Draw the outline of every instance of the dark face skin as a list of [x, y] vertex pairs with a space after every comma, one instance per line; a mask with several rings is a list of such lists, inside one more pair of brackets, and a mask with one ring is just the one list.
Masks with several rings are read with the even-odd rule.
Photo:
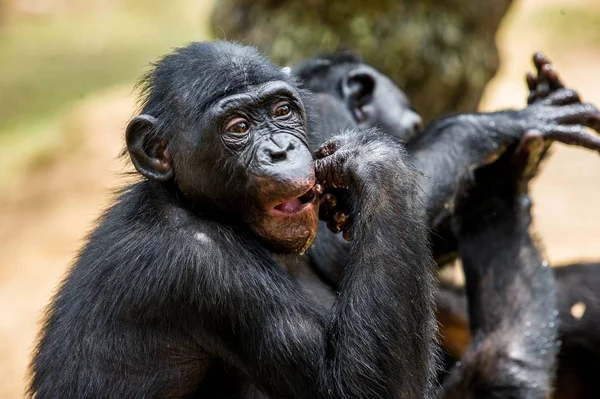
[[350, 113], [357, 124], [369, 127], [379, 127], [383, 131], [396, 137], [406, 142], [416, 134], [421, 127], [422, 119], [412, 108], [405, 94], [386, 76], [370, 66], [352, 58], [339, 60], [323, 58], [316, 58], [305, 62], [294, 68], [293, 72], [306, 86], [310, 90], [316, 93], [326, 93], [339, 99]]
[[318, 220], [318, 205], [316, 199], [313, 159], [306, 142], [306, 117], [303, 104], [297, 91], [285, 81], [272, 81], [255, 85], [248, 91], [231, 95], [220, 99], [210, 105], [197, 125], [186, 129], [187, 124], [170, 139], [154, 140], [149, 132], [159, 123], [151, 116], [143, 115], [134, 118], [127, 129], [127, 143], [134, 164], [139, 172], [150, 179], [173, 183], [186, 204], [198, 212], [210, 214], [215, 205], [224, 213], [236, 215], [275, 252], [303, 253], [315, 238]]

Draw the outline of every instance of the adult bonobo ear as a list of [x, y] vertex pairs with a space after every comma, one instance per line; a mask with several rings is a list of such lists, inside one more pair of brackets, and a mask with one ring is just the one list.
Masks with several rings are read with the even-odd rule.
[[159, 138], [156, 134], [156, 127], [158, 120], [150, 115], [143, 114], [132, 119], [129, 123], [126, 130], [126, 142], [131, 159], [137, 171], [144, 176], [150, 179], [161, 181], [167, 181], [173, 179], [173, 172], [171, 158], [167, 148], [168, 140]]
[[350, 72], [342, 81], [342, 93], [343, 97], [350, 109], [353, 113], [358, 123], [362, 123], [365, 122], [368, 116], [366, 113], [364, 108], [372, 102], [376, 83], [376, 78], [369, 70], [361, 69], [357, 69]]

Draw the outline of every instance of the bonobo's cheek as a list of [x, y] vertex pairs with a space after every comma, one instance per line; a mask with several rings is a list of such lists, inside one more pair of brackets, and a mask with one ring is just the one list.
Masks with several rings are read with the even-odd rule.
[[253, 228], [256, 234], [262, 238], [272, 251], [279, 253], [304, 253], [312, 243], [316, 235], [318, 223], [318, 201], [303, 205], [302, 209], [292, 214], [288, 215], [282, 213], [267, 211], [262, 217], [255, 221]]

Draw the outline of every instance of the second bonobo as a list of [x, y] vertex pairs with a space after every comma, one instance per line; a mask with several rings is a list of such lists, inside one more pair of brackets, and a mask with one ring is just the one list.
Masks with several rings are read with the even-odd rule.
[[[538, 129], [546, 142], [557, 141], [596, 150], [600, 150], [600, 139], [586, 132], [585, 127], [600, 130], [600, 112], [592, 104], [583, 104], [574, 91], [563, 87], [557, 79], [550, 77], [547, 91], [536, 90], [535, 98], [541, 98], [550, 88], [555, 89], [550, 96], [539, 101], [531, 100], [529, 105], [523, 109], [484, 113], [463, 114], [439, 119], [429, 124], [415, 135], [411, 127], [399, 122], [392, 126], [383, 122], [389, 118], [384, 115], [405, 115], [412, 112], [404, 95], [396, 95], [393, 102], [386, 93], [403, 93], [390, 81], [382, 78], [380, 73], [371, 67], [367, 68], [358, 58], [327, 56], [307, 61], [292, 69], [305, 87], [319, 94], [318, 99], [319, 105], [314, 108], [323, 124], [312, 131], [310, 141], [313, 146], [320, 145], [334, 134], [327, 121], [335, 114], [335, 119], [343, 119], [345, 125], [360, 125], [385, 127], [381, 132], [405, 140], [407, 152], [412, 159], [416, 168], [426, 176], [423, 197], [429, 219], [429, 226], [435, 232], [431, 236], [436, 260], [440, 265], [456, 257], [456, 243], [449, 228], [449, 218], [452, 214], [453, 200], [461, 186], [469, 180], [471, 171], [497, 158], [508, 147], [517, 143], [528, 129]], [[339, 278], [345, 259], [344, 242], [335, 236], [319, 233], [312, 252], [318, 254], [315, 258], [316, 265], [325, 278], [333, 282]], [[322, 205], [338, 216], [336, 220], [345, 223], [352, 220], [344, 214], [344, 202], [330, 197]], [[353, 100], [356, 92], [362, 93], [359, 103], [378, 110], [369, 114], [371, 118], [361, 120], [355, 117], [357, 111], [349, 111], [357, 101]], [[548, 61], [542, 55], [536, 55], [535, 64], [540, 74], [552, 75], [553, 71]], [[355, 73], [362, 77], [355, 85], [362, 83], [365, 87], [360, 90], [349, 91], [344, 89]], [[343, 228], [342, 223], [329, 223], [335, 231]], [[332, 246], [335, 256], [329, 256], [328, 250]], [[533, 77], [529, 77], [529, 85], [533, 84]], [[336, 206], [327, 206], [333, 200]]]

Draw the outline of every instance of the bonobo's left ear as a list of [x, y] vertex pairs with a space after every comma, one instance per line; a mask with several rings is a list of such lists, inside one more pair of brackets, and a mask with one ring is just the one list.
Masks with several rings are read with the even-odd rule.
[[143, 114], [136, 117], [129, 122], [126, 131], [126, 142], [131, 159], [137, 171], [144, 176], [150, 179], [161, 181], [167, 181], [173, 178], [173, 172], [171, 158], [167, 148], [168, 141], [165, 139], [161, 139], [155, 134], [158, 120], [150, 115]]
[[356, 69], [347, 75], [342, 82], [342, 93], [345, 101], [353, 113], [358, 122], [362, 124], [368, 116], [364, 114], [364, 107], [368, 105], [372, 102], [376, 83], [376, 79], [373, 75], [371, 71], [364, 69]]

